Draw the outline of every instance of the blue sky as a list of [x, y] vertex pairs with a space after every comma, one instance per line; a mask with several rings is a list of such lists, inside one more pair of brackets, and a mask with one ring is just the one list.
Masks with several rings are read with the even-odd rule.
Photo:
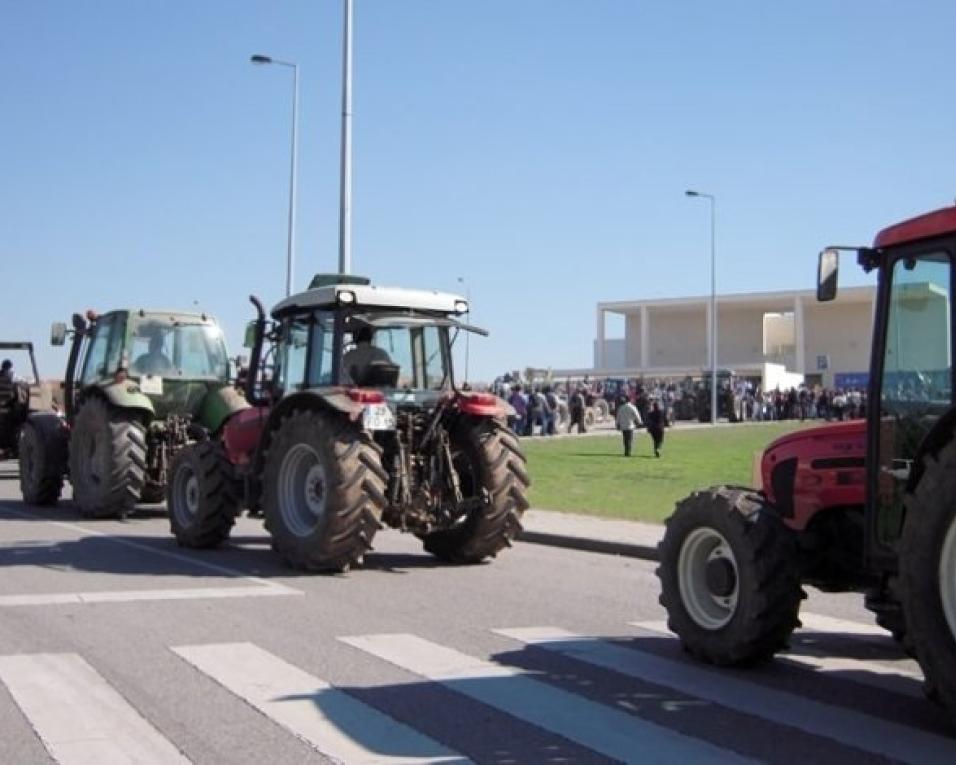
[[[471, 343], [471, 377], [485, 380], [511, 368], [589, 366], [597, 301], [709, 294], [709, 218], [706, 204], [683, 196], [685, 188], [700, 188], [718, 197], [718, 290], [724, 293], [812, 287], [817, 251], [828, 243], [865, 244], [886, 224], [954, 201], [954, 157], [951, 40], [956, 8], [952, 3], [806, 0], [800, 3], [606, 0], [355, 0], [353, 270], [381, 283], [455, 290], [464, 277], [474, 304], [473, 320], [493, 333]], [[218, 316], [236, 353], [250, 312], [248, 293], [276, 303], [284, 291], [291, 72], [247, 63], [253, 52], [296, 61], [301, 73], [297, 286], [304, 287], [310, 274], [337, 268], [342, 3], [338, 0], [284, 1], [92, 0], [88, 2], [0, 0], [0, 272], [3, 337], [37, 341], [44, 375], [61, 376], [65, 355], [47, 345], [49, 323], [88, 307], [197, 305]], [[852, 267], [844, 269], [844, 283], [865, 283]]]

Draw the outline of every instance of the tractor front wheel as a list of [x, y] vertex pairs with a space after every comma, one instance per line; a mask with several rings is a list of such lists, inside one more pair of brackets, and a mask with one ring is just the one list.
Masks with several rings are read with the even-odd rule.
[[493, 420], [463, 418], [451, 434], [454, 467], [457, 471], [463, 499], [473, 505], [453, 527], [432, 532], [423, 537], [424, 548], [437, 557], [450, 563], [473, 564], [494, 556], [514, 539], [521, 529], [520, 516], [529, 505], [526, 495], [530, 482], [517, 437], [505, 426]]
[[228, 538], [240, 509], [233, 468], [220, 444], [213, 441], [204, 441], [183, 447], [174, 459], [167, 489], [167, 508], [172, 532], [180, 546], [194, 548], [209, 548], [217, 546]]
[[266, 455], [262, 501], [266, 527], [272, 536], [274, 548], [295, 568], [343, 572], [359, 562], [370, 548], [386, 504], [385, 489], [387, 478], [377, 447], [368, 435], [352, 427], [342, 417], [315, 411], [293, 411], [281, 422]]
[[100, 398], [90, 398], [83, 404], [74, 422], [69, 451], [70, 478], [73, 488], [73, 498], [83, 514], [92, 517], [126, 516], [140, 499], [145, 479], [146, 467], [146, 447], [145, 430], [142, 424], [131, 412], [112, 408]]
[[668, 612], [668, 627], [679, 636], [685, 649], [699, 659], [719, 665], [748, 665], [766, 660], [785, 647], [798, 621], [799, 604], [802, 598], [794, 539], [760, 494], [749, 490], [720, 487], [694, 493], [677, 504], [674, 514], [666, 521], [666, 531], [658, 549], [660, 564], [656, 570], [661, 583], [660, 602]]
[[902, 536], [899, 566], [903, 597], [903, 611], [908, 629], [907, 636], [925, 676], [927, 694], [947, 708], [952, 721], [956, 725], [956, 440], [952, 440], [936, 454], [924, 456], [923, 473], [914, 491], [906, 496], [906, 517]]

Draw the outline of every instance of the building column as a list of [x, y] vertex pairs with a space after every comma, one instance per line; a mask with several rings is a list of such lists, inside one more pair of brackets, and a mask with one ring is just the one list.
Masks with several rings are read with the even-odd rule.
[[649, 312], [648, 307], [645, 305], [641, 306], [640, 323], [641, 321], [640, 337], [640, 365], [643, 371], [649, 367]]
[[606, 365], [605, 332], [605, 311], [599, 306], [597, 309], [597, 321], [596, 328], [597, 346], [595, 356], [595, 367], [599, 369], [604, 369]]
[[803, 374], [807, 373], [805, 353], [805, 341], [804, 306], [802, 296], [797, 295], [794, 300], [795, 353], [795, 372]]

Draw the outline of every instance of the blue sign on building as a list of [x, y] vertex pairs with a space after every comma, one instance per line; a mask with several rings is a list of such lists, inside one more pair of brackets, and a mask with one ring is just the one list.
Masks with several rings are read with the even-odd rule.
[[834, 387], [841, 389], [865, 389], [868, 384], [869, 372], [850, 372], [848, 373], [834, 373]]

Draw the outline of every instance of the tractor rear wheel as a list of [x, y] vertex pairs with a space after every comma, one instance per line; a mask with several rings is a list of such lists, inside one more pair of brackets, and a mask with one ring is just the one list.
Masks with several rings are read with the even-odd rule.
[[92, 517], [124, 516], [133, 509], [140, 498], [145, 479], [146, 467], [146, 451], [145, 428], [130, 411], [112, 409], [105, 401], [92, 397], [83, 404], [74, 422], [69, 452], [70, 478], [73, 488], [73, 498], [83, 514]]
[[343, 418], [321, 412], [297, 410], [287, 415], [280, 424], [265, 457], [264, 486], [262, 501], [266, 528], [272, 534], [274, 548], [295, 568], [343, 572], [361, 561], [381, 523], [381, 516], [387, 503], [385, 492], [387, 474], [382, 466], [379, 449], [368, 435], [350, 426]]
[[429, 533], [422, 538], [425, 550], [448, 563], [474, 564], [496, 555], [502, 548], [509, 546], [521, 529], [520, 517], [529, 504], [526, 495], [530, 480], [525, 466], [526, 461], [515, 435], [505, 426], [493, 420], [463, 418], [451, 434], [451, 444], [454, 465], [459, 477], [461, 492], [465, 501], [474, 506], [454, 527]]
[[209, 548], [217, 546], [228, 538], [240, 509], [233, 467], [220, 444], [213, 441], [203, 441], [182, 448], [174, 459], [167, 489], [167, 508], [171, 529], [179, 545], [192, 548]]
[[956, 725], [956, 440], [952, 440], [936, 454], [924, 457], [922, 475], [914, 491], [906, 496], [907, 512], [902, 536], [899, 566], [903, 597], [903, 609], [908, 630], [907, 637], [926, 678], [926, 694], [946, 707], [952, 722]]
[[45, 437], [39, 428], [28, 422], [22, 430], [19, 445], [19, 477], [22, 496], [26, 503], [32, 505], [52, 505], [56, 503], [62, 491], [65, 464], [60, 452], [65, 452], [62, 446], [51, 437]]
[[660, 564], [656, 570], [661, 582], [660, 602], [668, 612], [668, 627], [679, 636], [685, 649], [698, 659], [719, 665], [747, 665], [767, 660], [785, 647], [798, 622], [799, 605], [803, 596], [799, 578], [795, 540], [760, 494], [746, 489], [719, 487], [694, 493], [677, 504], [674, 514], [666, 521], [666, 531], [658, 549]]

